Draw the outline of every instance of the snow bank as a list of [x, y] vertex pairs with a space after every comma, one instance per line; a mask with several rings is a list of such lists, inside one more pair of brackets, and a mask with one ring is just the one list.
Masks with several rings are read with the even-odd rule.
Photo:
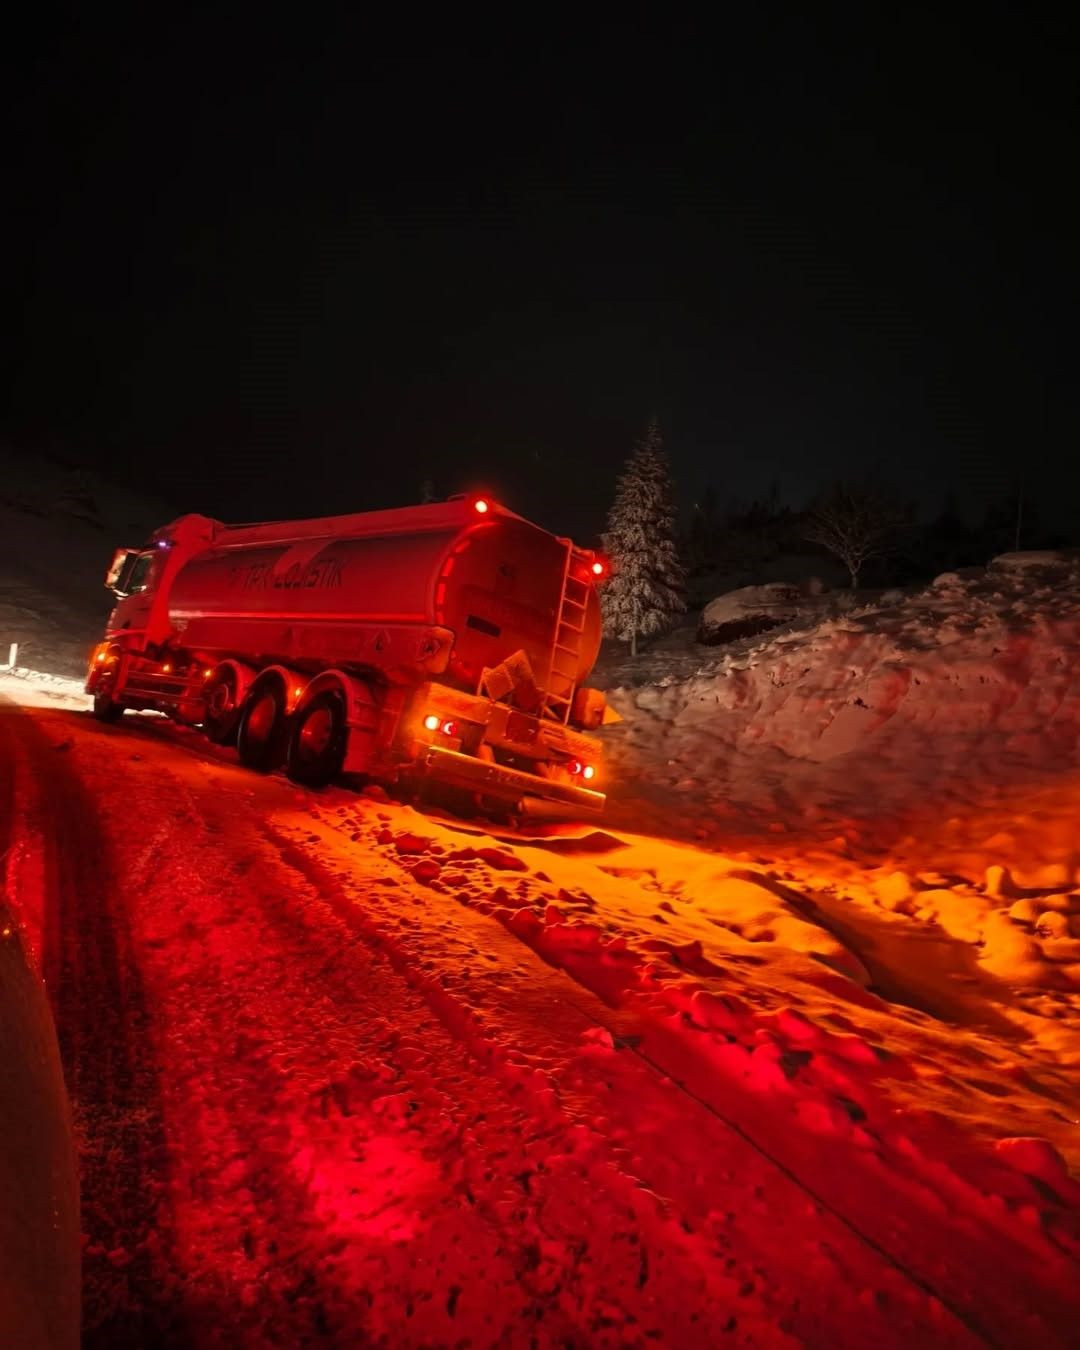
[[[772, 746], [797, 760], [828, 760], [889, 745], [892, 757], [960, 760], [992, 737], [992, 753], [1018, 754], [1039, 762], [1062, 762], [1076, 753], [1080, 713], [1080, 557], [1041, 553], [1033, 555], [1007, 555], [976, 575], [945, 574], [919, 594], [866, 608], [779, 636], [713, 663], [687, 682], [667, 686], [615, 690], [609, 698], [623, 717], [648, 729], [650, 737], [662, 726], [669, 755], [703, 755], [706, 762], [737, 747]], [[619, 751], [618, 736], [610, 732], [615, 756]]]
[[5, 697], [22, 706], [41, 706], [62, 707], [78, 710], [88, 710], [93, 702], [84, 691], [83, 681], [17, 667], [0, 667], [0, 697]]
[[[608, 696], [625, 721], [606, 732], [612, 822], [706, 839], [727, 847], [740, 837], [769, 838], [803, 874], [810, 856], [822, 858], [816, 885], [845, 888], [848, 898], [903, 919], [957, 951], [971, 951], [963, 979], [1000, 981], [1005, 1017], [1018, 1021], [1063, 1063], [1080, 1063], [1080, 862], [1074, 827], [1080, 796], [1080, 555], [1043, 552], [997, 558], [988, 568], [943, 574], [917, 595], [888, 594], [877, 605], [772, 637], [715, 662], [688, 680], [615, 691]], [[918, 971], [909, 961], [897, 986], [907, 989]], [[956, 1000], [935, 997], [935, 1006], [957, 1016]]]

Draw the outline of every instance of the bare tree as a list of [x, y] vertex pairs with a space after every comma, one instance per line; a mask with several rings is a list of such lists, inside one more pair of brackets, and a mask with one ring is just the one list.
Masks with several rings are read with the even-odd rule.
[[860, 571], [868, 559], [885, 556], [891, 551], [905, 516], [895, 505], [872, 488], [838, 485], [826, 496], [820, 500], [809, 511], [804, 537], [826, 549], [840, 559], [848, 570], [852, 590], [857, 587]]

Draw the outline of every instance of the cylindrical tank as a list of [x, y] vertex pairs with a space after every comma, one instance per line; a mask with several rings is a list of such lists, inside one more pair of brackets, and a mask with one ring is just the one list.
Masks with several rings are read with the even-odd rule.
[[[373, 664], [359, 641], [360, 633], [402, 625], [449, 629], [455, 637], [447, 677], [465, 687], [475, 686], [483, 666], [495, 666], [520, 649], [526, 651], [538, 684], [546, 683], [568, 555], [568, 544], [521, 518], [493, 506], [481, 515], [467, 502], [268, 526], [220, 527], [211, 543], [179, 568], [168, 591], [168, 616], [183, 646], [207, 655], [290, 662], [301, 667]], [[584, 614], [575, 612], [584, 630], [571, 641], [578, 648], [577, 683], [585, 679], [595, 662], [602, 634], [598, 598], [589, 584]], [[587, 566], [571, 553], [570, 563], [589, 582]]]

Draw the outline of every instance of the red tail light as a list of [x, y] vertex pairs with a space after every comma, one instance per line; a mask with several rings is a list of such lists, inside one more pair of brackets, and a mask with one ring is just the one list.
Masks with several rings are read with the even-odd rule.
[[592, 779], [596, 776], [596, 771], [595, 767], [578, 760], [572, 760], [566, 766], [569, 773], [575, 777], [581, 777], [587, 781]]
[[483, 514], [487, 513], [489, 510], [489, 502], [483, 498], [478, 498], [474, 503], [474, 508], [478, 513]]
[[447, 720], [442, 723], [441, 730], [443, 734], [449, 737], [454, 737], [457, 733], [457, 724], [451, 720]]
[[602, 561], [597, 560], [592, 563], [591, 570], [594, 576], [598, 578], [603, 576], [606, 570]]

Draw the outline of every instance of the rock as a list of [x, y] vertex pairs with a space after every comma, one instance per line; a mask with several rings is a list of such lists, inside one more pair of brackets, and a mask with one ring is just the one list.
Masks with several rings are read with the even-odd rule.
[[766, 585], [743, 587], [714, 599], [703, 610], [696, 634], [696, 641], [704, 645], [716, 645], [755, 635], [797, 619], [805, 608], [805, 598], [799, 588], [783, 583], [770, 583]]

